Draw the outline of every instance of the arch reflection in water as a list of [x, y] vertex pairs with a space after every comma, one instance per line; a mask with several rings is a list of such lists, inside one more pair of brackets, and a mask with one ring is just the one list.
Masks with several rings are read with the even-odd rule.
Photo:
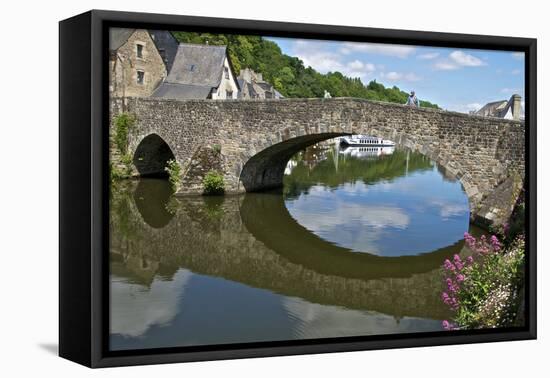
[[[449, 315], [439, 299], [440, 286], [439, 267], [444, 258], [461, 251], [461, 242], [415, 255], [395, 257], [378, 256], [370, 253], [356, 253], [351, 249], [326, 240], [308, 230], [291, 216], [285, 204], [285, 199], [296, 197], [310, 189], [309, 183], [294, 182], [300, 193], [291, 191], [291, 186], [285, 187], [284, 196], [279, 192], [217, 198], [182, 198], [170, 202], [168, 222], [155, 220], [164, 213], [147, 210], [137, 204], [137, 198], [145, 198], [163, 181], [152, 181], [138, 189], [134, 183], [113, 193], [111, 235], [111, 309], [111, 348], [115, 350], [190, 345], [229, 343], [426, 331], [440, 329], [440, 321]], [[323, 159], [341, 167], [342, 161], [325, 151]], [[398, 175], [386, 172], [380, 174], [387, 182]], [[360, 180], [371, 184], [379, 181], [366, 175]], [[338, 170], [343, 177], [353, 178], [343, 168]], [[141, 314], [130, 317], [126, 326], [124, 319], [134, 311]], [[425, 171], [434, 170], [428, 161]], [[158, 205], [165, 209], [167, 205], [159, 201]], [[295, 169], [302, 169], [299, 163]]]
[[169, 212], [169, 203], [173, 193], [170, 183], [165, 179], [149, 179], [139, 180], [136, 188], [133, 194], [134, 201], [144, 221], [153, 228], [161, 228], [167, 225], [173, 217], [173, 213]]
[[366, 252], [383, 256], [394, 256], [413, 255], [435, 250], [455, 243], [462, 239], [469, 226], [469, 206], [467, 196], [458, 180], [450, 180], [441, 174], [441, 169], [423, 155], [406, 150], [380, 147], [350, 147], [340, 150], [335, 146], [328, 146], [315, 153], [316, 159], [306, 151], [295, 156], [291, 162], [292, 169], [285, 177], [285, 192], [286, 204], [292, 216], [302, 225], [312, 232], [326, 240], [357, 252]]

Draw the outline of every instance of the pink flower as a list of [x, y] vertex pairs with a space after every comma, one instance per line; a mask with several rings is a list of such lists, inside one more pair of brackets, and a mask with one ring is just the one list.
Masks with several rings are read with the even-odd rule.
[[446, 259], [443, 264], [445, 269], [450, 271], [454, 271], [455, 270], [455, 266], [453, 265], [449, 259]]
[[442, 325], [445, 330], [450, 330], [451, 328], [451, 326], [449, 322], [450, 321], [444, 320], [442, 321]]
[[492, 235], [490, 239], [491, 245], [494, 251], [499, 251], [501, 247], [501, 245], [498, 239], [495, 235]]
[[469, 264], [473, 264], [474, 260], [473, 256], [468, 256], [466, 259], [467, 263]]
[[462, 274], [458, 274], [456, 277], [457, 282], [463, 282], [465, 278], [466, 277]]

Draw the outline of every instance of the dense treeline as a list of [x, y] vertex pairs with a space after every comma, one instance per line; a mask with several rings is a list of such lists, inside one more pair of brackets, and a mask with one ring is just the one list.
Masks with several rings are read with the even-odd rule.
[[[237, 75], [241, 68], [249, 67], [255, 71], [263, 74], [264, 79], [273, 84], [276, 89], [286, 97], [302, 98], [323, 97], [325, 89], [334, 97], [353, 97], [399, 103], [406, 103], [408, 94], [396, 87], [388, 88], [374, 80], [365, 86], [360, 79], [347, 77], [339, 72], [330, 72], [326, 74], [322, 74], [310, 67], [305, 67], [301, 59], [283, 54], [278, 45], [259, 36], [249, 36], [184, 32], [173, 32], [174, 36], [181, 42], [217, 45], [227, 45], [229, 57]], [[421, 106], [438, 108], [438, 106], [427, 101], [420, 100]]]
[[[294, 198], [303, 193], [307, 193], [312, 186], [321, 184], [331, 188], [336, 188], [344, 183], [352, 183], [361, 182], [370, 185], [383, 181], [391, 181], [408, 173], [432, 169], [432, 163], [428, 158], [417, 152], [409, 152], [407, 157], [407, 151], [398, 149], [391, 154], [368, 160], [350, 156], [343, 157], [333, 150], [328, 151], [326, 158], [311, 168], [304, 160], [304, 152], [296, 155], [291, 159], [297, 163], [290, 175], [284, 175], [284, 193], [287, 198]], [[335, 159], [339, 159], [336, 166]]]

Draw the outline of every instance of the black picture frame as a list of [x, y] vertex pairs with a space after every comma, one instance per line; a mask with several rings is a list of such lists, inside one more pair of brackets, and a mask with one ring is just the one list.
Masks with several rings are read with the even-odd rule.
[[[535, 339], [537, 330], [536, 305], [536, 75], [537, 54], [536, 39], [479, 35], [458, 34], [261, 21], [93, 10], [59, 22], [59, 118], [60, 191], [59, 196], [59, 352], [60, 356], [89, 367], [101, 367], [287, 355], [458, 344]], [[520, 328], [402, 334], [328, 339], [302, 340], [125, 351], [108, 351], [108, 333], [109, 216], [108, 85], [108, 30], [111, 26], [155, 29], [254, 34], [265, 34], [273, 36], [436, 46], [525, 52], [526, 166], [526, 266], [525, 327]]]

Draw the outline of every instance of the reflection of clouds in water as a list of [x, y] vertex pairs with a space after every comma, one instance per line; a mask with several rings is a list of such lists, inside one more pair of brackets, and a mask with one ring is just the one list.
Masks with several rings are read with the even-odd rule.
[[292, 320], [296, 338], [316, 338], [384, 334], [403, 332], [416, 332], [442, 330], [439, 321], [406, 317], [398, 319], [392, 316], [374, 312], [345, 309], [340, 307], [316, 304], [307, 302], [299, 298], [287, 298], [283, 299], [283, 306]]
[[461, 216], [469, 212], [469, 208], [467, 203], [459, 203], [447, 202], [436, 200], [432, 201], [432, 205], [436, 206], [440, 208], [440, 214], [444, 221], [456, 216]]
[[177, 313], [180, 300], [183, 294], [184, 289], [193, 274], [187, 270], [181, 269], [176, 273], [171, 281], [166, 281], [155, 279], [149, 288], [142, 285], [127, 282], [119, 277], [113, 276], [111, 280], [111, 334], [119, 334], [125, 336], [136, 337], [144, 334], [153, 325], [167, 325], [173, 320]]
[[[333, 197], [328, 191], [314, 187], [307, 196], [302, 197], [297, 201], [290, 201], [287, 205], [291, 216], [304, 227], [322, 237], [335, 243], [357, 251], [363, 251], [376, 254], [379, 252], [379, 241], [387, 228], [399, 230], [404, 230], [410, 225], [410, 217], [401, 208], [394, 206], [347, 202]], [[327, 201], [323, 198], [331, 195], [331, 201]]]
[[324, 190], [319, 191], [317, 187], [313, 187], [309, 194], [298, 201], [289, 201], [288, 207], [291, 214], [301, 224], [307, 228], [314, 231], [320, 231], [351, 223], [373, 228], [380, 228], [393, 227], [401, 229], [405, 229], [408, 225], [410, 221], [409, 216], [399, 207], [383, 205], [376, 205], [360, 203], [351, 203], [340, 200], [336, 198], [329, 202], [325, 202], [321, 197], [332, 196], [328, 191]]

